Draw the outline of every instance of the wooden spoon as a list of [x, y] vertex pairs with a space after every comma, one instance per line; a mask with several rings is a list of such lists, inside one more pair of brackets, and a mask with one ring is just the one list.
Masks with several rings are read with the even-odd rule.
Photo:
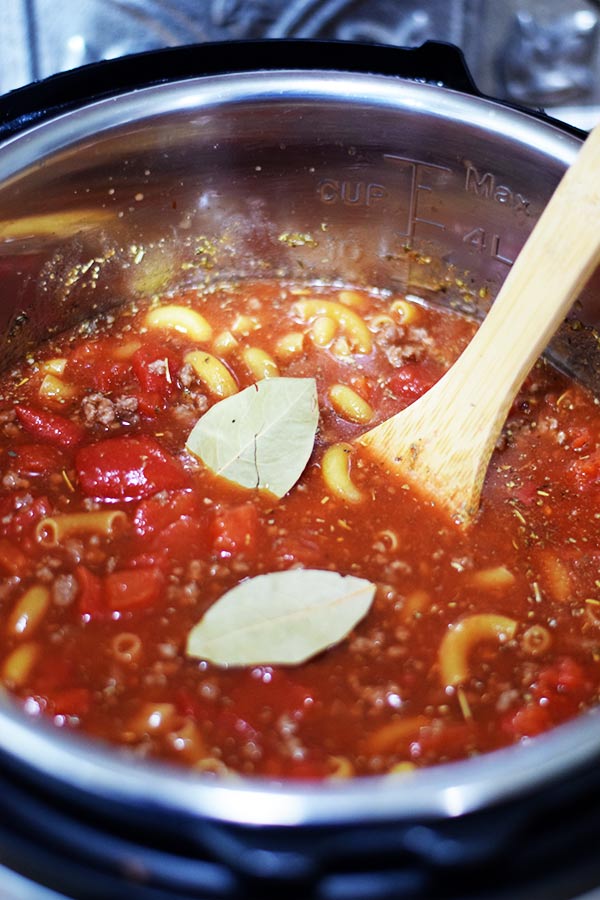
[[574, 163], [566, 172], [519, 255], [483, 323], [456, 363], [428, 392], [411, 405], [357, 439], [387, 469], [413, 484], [443, 509], [458, 525], [469, 525], [478, 511], [482, 486], [489, 461], [511, 405], [523, 381], [600, 260], [600, 125], [586, 139]]

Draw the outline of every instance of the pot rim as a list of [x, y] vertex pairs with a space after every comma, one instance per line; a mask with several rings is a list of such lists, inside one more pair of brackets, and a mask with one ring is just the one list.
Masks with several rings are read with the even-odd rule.
[[[220, 780], [152, 762], [124, 757], [76, 734], [62, 734], [45, 722], [30, 721], [9, 702], [0, 708], [0, 751], [8, 761], [27, 768], [25, 775], [49, 787], [65, 787], [120, 804], [163, 810], [182, 816], [245, 825], [317, 825], [459, 816], [536, 790], [590, 763], [600, 754], [599, 709], [531, 741], [465, 761], [418, 770], [402, 777], [373, 776], [341, 782], [274, 783], [259, 779]], [[186, 78], [104, 98], [33, 124], [10, 136], [0, 145], [0, 179], [5, 180], [40, 159], [119, 124], [133, 123], [168, 112], [261, 100], [280, 104], [292, 100], [375, 104], [398, 111], [424, 106], [430, 113], [496, 134], [510, 133], [515, 143], [529, 146], [567, 166], [575, 156], [580, 142], [566, 127], [492, 100], [417, 81], [383, 75], [348, 71], [281, 69]]]

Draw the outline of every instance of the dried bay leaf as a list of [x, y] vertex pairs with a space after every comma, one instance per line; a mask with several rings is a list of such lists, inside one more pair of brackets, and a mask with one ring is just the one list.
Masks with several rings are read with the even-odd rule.
[[375, 594], [376, 585], [364, 579], [323, 570], [293, 569], [259, 576], [244, 581], [223, 595], [207, 612], [189, 634], [186, 651], [188, 656], [207, 660], [222, 667], [270, 664], [297, 665], [341, 641], [368, 612]]
[[186, 444], [187, 449], [217, 474], [244, 487], [266, 490], [278, 497], [284, 496], [300, 477], [312, 452], [319, 416], [317, 392], [315, 379], [279, 377], [263, 380], [215, 404], [202, 416], [191, 431]]

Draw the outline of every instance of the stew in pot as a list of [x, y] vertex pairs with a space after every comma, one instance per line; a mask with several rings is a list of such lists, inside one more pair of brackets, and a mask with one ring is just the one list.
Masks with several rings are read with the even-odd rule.
[[208, 771], [292, 779], [394, 773], [478, 754], [534, 737], [596, 703], [600, 682], [600, 417], [596, 399], [541, 360], [515, 401], [488, 473], [479, 516], [470, 530], [457, 529], [429, 502], [367, 460], [353, 439], [423, 394], [455, 360], [475, 330], [472, 321], [409, 297], [324, 286], [309, 288], [272, 282], [241, 283], [176, 293], [107, 314], [49, 342], [3, 377], [0, 387], [0, 609], [0, 679], [30, 717], [48, 716], [57, 728], [75, 729], [130, 751]]

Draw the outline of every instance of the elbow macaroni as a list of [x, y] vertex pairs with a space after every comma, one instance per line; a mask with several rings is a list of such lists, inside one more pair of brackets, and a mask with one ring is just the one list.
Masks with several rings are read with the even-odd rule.
[[350, 476], [350, 461], [351, 445], [344, 443], [339, 443], [329, 447], [324, 454], [322, 462], [322, 474], [326, 486], [333, 495], [340, 499], [350, 503], [358, 503], [364, 499], [364, 495], [353, 483]]
[[198, 312], [190, 308], [176, 304], [171, 304], [164, 306], [159, 306], [149, 311], [145, 319], [146, 328], [154, 329], [173, 330], [185, 335], [195, 341], [200, 342], [210, 340], [212, 333], [212, 328], [206, 319]]
[[282, 336], [277, 342], [275, 346], [275, 354], [281, 361], [286, 362], [302, 354], [304, 346], [304, 333], [300, 331], [291, 331]]
[[65, 538], [75, 534], [98, 534], [105, 537], [110, 537], [118, 530], [125, 527], [127, 520], [127, 516], [125, 512], [117, 510], [103, 511], [84, 512], [51, 516], [42, 518], [36, 525], [35, 534], [37, 539], [42, 545], [55, 546]]
[[218, 334], [213, 343], [213, 350], [217, 355], [221, 354], [225, 355], [233, 351], [238, 347], [239, 343], [231, 331], [225, 330]]
[[310, 329], [310, 337], [314, 344], [319, 347], [325, 347], [331, 343], [335, 336], [337, 331], [337, 326], [335, 320], [329, 316], [317, 316]]
[[374, 412], [370, 404], [351, 388], [349, 386], [341, 384], [334, 384], [329, 390], [329, 397], [332, 405], [337, 414], [348, 421], [359, 424], [367, 424], [373, 419]]
[[45, 617], [50, 604], [50, 593], [47, 587], [40, 585], [34, 585], [18, 600], [12, 610], [7, 622], [7, 631], [11, 636], [20, 638], [25, 636], [29, 638], [37, 629]]
[[441, 643], [438, 655], [442, 685], [455, 687], [465, 682], [469, 676], [469, 657], [473, 648], [479, 643], [492, 641], [502, 645], [513, 638], [517, 628], [517, 621], [501, 615], [484, 613], [471, 615], [449, 627]]
[[390, 308], [397, 316], [401, 324], [406, 325], [412, 325], [417, 321], [419, 314], [418, 307], [404, 299], [398, 299], [392, 303]]
[[364, 319], [351, 309], [338, 302], [319, 300], [302, 300], [294, 303], [292, 310], [303, 321], [308, 322], [318, 317], [325, 316], [331, 318], [348, 341], [352, 351], [366, 354], [372, 351], [372, 338]]
[[5, 659], [2, 666], [2, 682], [11, 688], [18, 688], [26, 683], [41, 653], [41, 648], [38, 642], [29, 641], [14, 649]]
[[279, 376], [279, 370], [276, 363], [269, 353], [257, 347], [248, 347], [243, 350], [242, 357], [244, 362], [256, 380], [262, 380]]
[[211, 394], [222, 399], [237, 393], [238, 387], [233, 375], [221, 360], [211, 354], [201, 351], [192, 351], [184, 356], [184, 362], [191, 365], [198, 377], [203, 383]]
[[523, 633], [520, 640], [521, 646], [524, 652], [534, 657], [545, 653], [552, 646], [552, 636], [548, 629], [540, 625], [532, 625]]

